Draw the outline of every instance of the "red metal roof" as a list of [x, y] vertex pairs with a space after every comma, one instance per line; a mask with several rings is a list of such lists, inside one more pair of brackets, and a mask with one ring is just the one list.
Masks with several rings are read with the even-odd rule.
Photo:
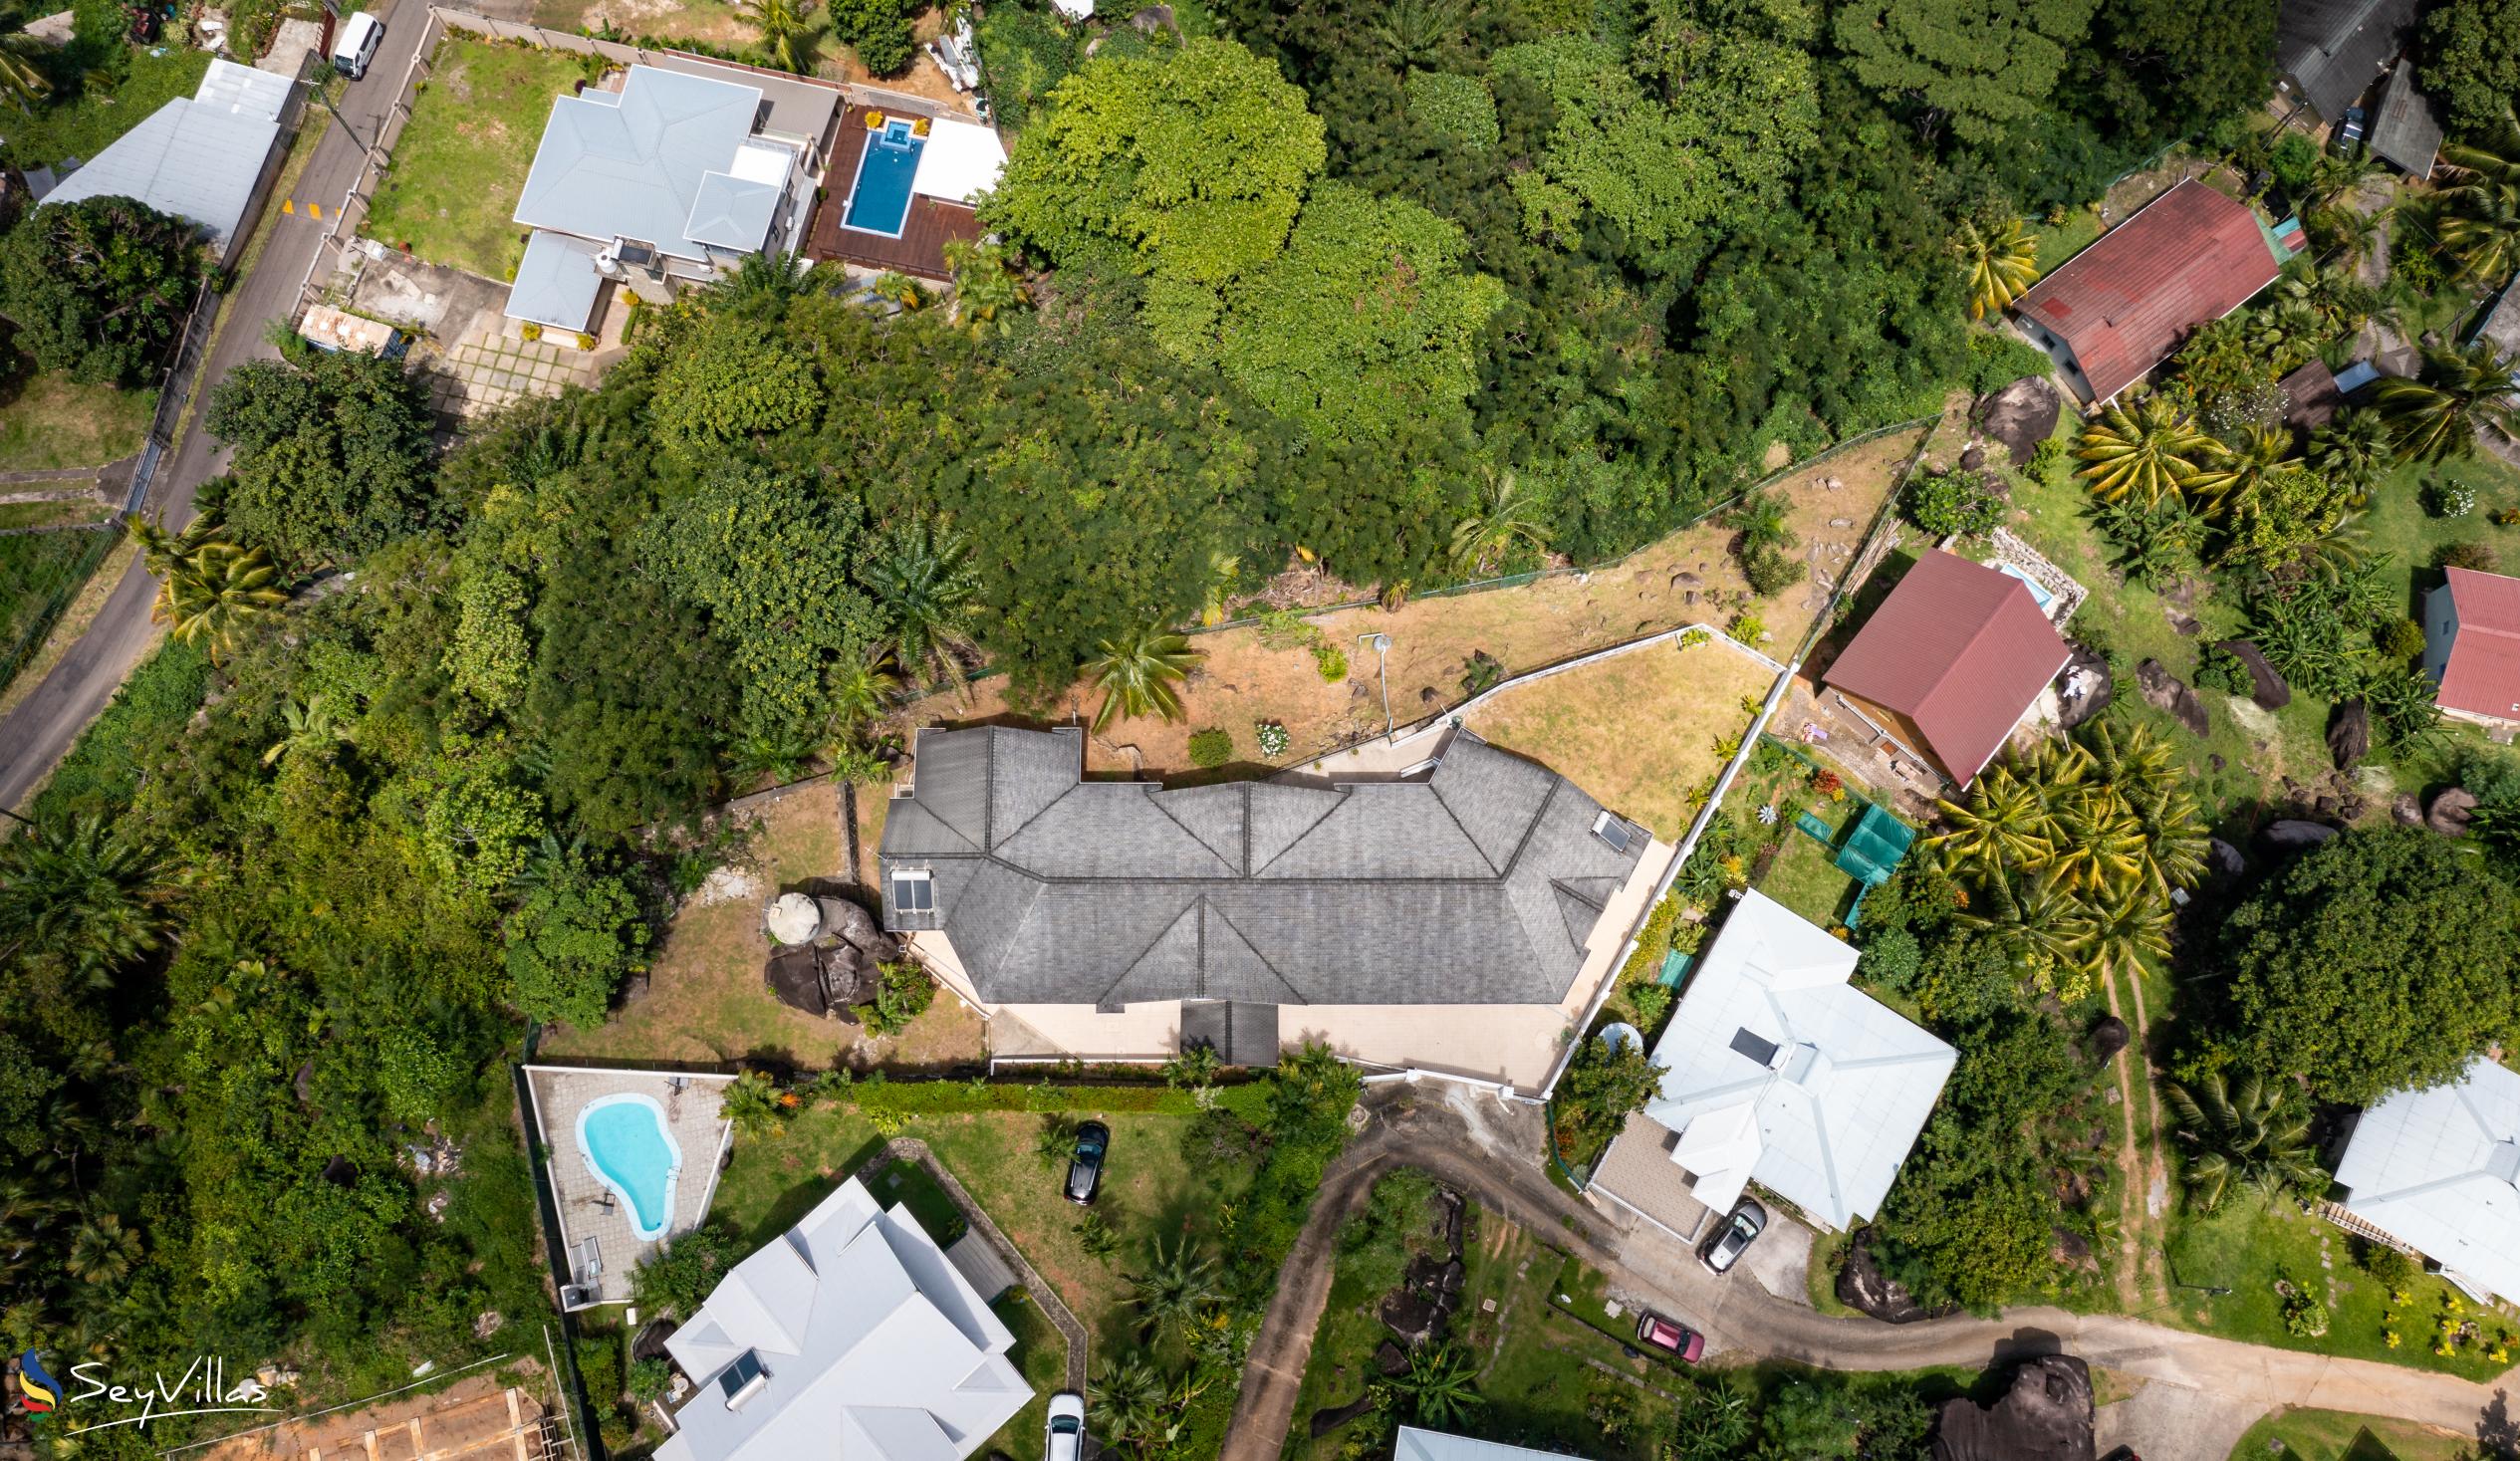
[[2230, 313], [2275, 279], [2281, 267], [2249, 207], [2192, 178], [2173, 187], [2040, 281], [2019, 302], [2016, 309], [2071, 345], [2097, 401], [2109, 399], [2174, 353], [2187, 330]]
[[1908, 571], [1824, 675], [1827, 684], [1908, 717], [1928, 743], [1915, 749], [1934, 758], [1953, 780], [1964, 787], [2003, 746], [2011, 730], [2069, 659], [2070, 651], [2022, 581], [1950, 554], [1932, 550]]
[[2520, 718], [2520, 579], [2452, 567], [2446, 570], [2448, 587], [2456, 615], [2456, 629], [2435, 700], [2444, 708], [2504, 719]]

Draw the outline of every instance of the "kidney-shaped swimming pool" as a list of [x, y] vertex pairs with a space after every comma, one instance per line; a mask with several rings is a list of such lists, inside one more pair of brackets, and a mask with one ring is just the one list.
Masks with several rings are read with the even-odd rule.
[[578, 1146], [590, 1170], [629, 1207], [634, 1232], [641, 1241], [654, 1241], [664, 1235], [671, 1219], [681, 1154], [667, 1124], [663, 1108], [653, 1097], [633, 1092], [600, 1097], [582, 1108], [577, 1123]]

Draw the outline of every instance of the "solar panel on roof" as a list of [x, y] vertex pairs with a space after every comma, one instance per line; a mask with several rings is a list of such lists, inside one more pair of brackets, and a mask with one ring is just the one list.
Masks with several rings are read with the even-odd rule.
[[1730, 1049], [1763, 1067], [1770, 1066], [1780, 1048], [1774, 1043], [1746, 1028], [1738, 1028], [1730, 1043]]

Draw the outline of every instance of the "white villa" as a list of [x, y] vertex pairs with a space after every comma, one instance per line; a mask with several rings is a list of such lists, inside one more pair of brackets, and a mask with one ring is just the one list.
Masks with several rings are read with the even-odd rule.
[[2432, 1259], [2447, 1279], [2479, 1299], [2520, 1300], [2520, 1074], [2480, 1056], [2456, 1082], [2421, 1090], [2396, 1092], [2362, 1113], [2335, 1173], [2348, 1195], [2338, 1205], [2356, 1228]]

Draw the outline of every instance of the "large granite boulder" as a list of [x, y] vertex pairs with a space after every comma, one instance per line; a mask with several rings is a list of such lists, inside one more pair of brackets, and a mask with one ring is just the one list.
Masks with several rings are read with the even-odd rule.
[[1933, 1461], [2094, 1461], [2096, 1408], [2089, 1367], [2081, 1358], [2052, 1353], [2028, 1359], [2015, 1369], [2009, 1391], [1991, 1406], [1981, 1407], [1964, 1397], [1944, 1402], [1930, 1451]]
[[2326, 735], [2326, 742], [2338, 771], [2349, 771], [2369, 753], [2371, 742], [2370, 716], [2367, 702], [2360, 696], [2341, 702], [2334, 711]]
[[2187, 685], [2170, 674], [2158, 660], [2147, 657], [2138, 665], [2137, 676], [2141, 693], [2146, 702], [2176, 718], [2191, 733], [2201, 738], [2209, 734], [2209, 724], [2204, 705]]
[[2225, 639], [2214, 646], [2234, 656], [2246, 667], [2253, 681], [2252, 698], [2260, 707], [2271, 710], [2279, 709], [2289, 704], [2291, 693], [2288, 684], [2266, 659], [2263, 653], [2252, 641], [2244, 639]]
[[2327, 824], [2303, 820], [2288, 819], [2271, 823], [2260, 834], [2261, 840], [2271, 849], [2281, 852], [2295, 852], [2314, 847], [2338, 836], [2340, 830]]
[[2452, 787], [2436, 794], [2429, 805], [2426, 815], [2426, 825], [2443, 836], [2460, 837], [2465, 835], [2478, 802], [2477, 796], [2463, 788]]
[[2014, 382], [1987, 399], [1979, 411], [1978, 422], [1981, 432], [2004, 445], [2013, 467], [2028, 466], [2039, 442], [2054, 434], [2062, 409], [2062, 399], [2046, 376], [2033, 375]]

